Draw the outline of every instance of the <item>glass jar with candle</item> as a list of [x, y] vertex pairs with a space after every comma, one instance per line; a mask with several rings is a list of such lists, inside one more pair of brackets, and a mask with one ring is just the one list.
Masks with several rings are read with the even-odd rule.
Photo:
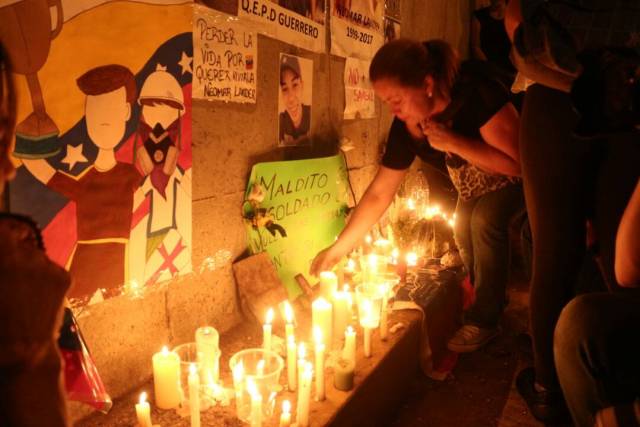
[[275, 352], [259, 348], [241, 350], [230, 357], [229, 365], [233, 375], [236, 403], [237, 417], [244, 422], [251, 423], [252, 403], [259, 394], [262, 410], [262, 419], [266, 420], [273, 415], [277, 393], [280, 389], [279, 380], [281, 371], [284, 367], [284, 360]]
[[[194, 341], [176, 346], [173, 350], [180, 358], [180, 382], [182, 393], [182, 401], [181, 405], [184, 407], [188, 406], [189, 398], [188, 380], [190, 365], [195, 364], [198, 373], [200, 386], [200, 398], [207, 397], [210, 393], [209, 388], [213, 387], [213, 382], [211, 376], [206, 367], [212, 365], [219, 366], [220, 350], [217, 349], [206, 354], [206, 356], [200, 351], [198, 351], [198, 346]], [[213, 360], [205, 362], [205, 358], [212, 358]]]
[[379, 327], [381, 311], [383, 300], [383, 296], [378, 285], [374, 284], [365, 283], [357, 286], [356, 289], [356, 302], [358, 309], [358, 316], [360, 325], [364, 327], [374, 328]]

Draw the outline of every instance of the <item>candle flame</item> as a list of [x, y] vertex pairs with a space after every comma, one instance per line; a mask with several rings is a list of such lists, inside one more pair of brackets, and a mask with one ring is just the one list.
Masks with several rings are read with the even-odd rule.
[[259, 396], [261, 395], [258, 391], [255, 381], [251, 377], [247, 377], [247, 390], [253, 399]]
[[350, 285], [346, 283], [345, 283], [343, 287], [343, 292], [347, 293], [350, 292]]
[[273, 321], [274, 316], [274, 312], [273, 308], [269, 308], [267, 311], [266, 316], [266, 324], [271, 324]]
[[350, 335], [354, 334], [354, 328], [351, 326], [347, 326], [346, 331], [346, 333]]
[[291, 410], [291, 402], [288, 400], [284, 400], [282, 404], [282, 412], [286, 414], [289, 414]]
[[334, 280], [335, 278], [337, 281], [337, 275], [332, 271], [323, 271], [320, 273], [320, 277], [322, 280], [322, 278], [330, 280]]
[[408, 266], [415, 266], [417, 265], [418, 257], [416, 253], [414, 252], [410, 252], [406, 254], [406, 261]]
[[306, 349], [304, 343], [301, 342], [298, 347], [298, 352], [299, 358], [300, 360], [304, 360], [306, 356]]
[[407, 201], [407, 208], [411, 210], [414, 210], [415, 208], [415, 203], [412, 198], [409, 198]]
[[349, 258], [347, 262], [346, 269], [351, 272], [353, 272], [355, 269], [356, 264], [354, 260], [350, 258]]
[[190, 375], [195, 375], [197, 372], [197, 368], [195, 363], [190, 363], [189, 367], [189, 371]]
[[367, 244], [371, 244], [372, 240], [372, 238], [368, 233], [365, 237], [365, 241]]
[[306, 379], [310, 381], [313, 376], [313, 364], [310, 362], [306, 362], [304, 366], [304, 372], [303, 374], [305, 378]]
[[161, 351], [163, 356], [167, 356], [169, 353], [168, 347], [166, 345], [164, 346], [163, 346]]
[[290, 301], [285, 301], [285, 314], [286, 322], [288, 323], [292, 323], [293, 321], [294, 315], [292, 307], [289, 302]]
[[139, 397], [139, 404], [142, 404], [146, 402], [147, 400], [147, 394], [146, 392], [142, 392]]
[[377, 266], [378, 260], [378, 258], [376, 254], [370, 254], [368, 258], [368, 262], [369, 266], [373, 267]]
[[323, 297], [321, 296], [315, 300], [312, 304], [315, 307], [319, 309], [327, 309], [331, 307], [331, 304]]
[[293, 345], [293, 346], [297, 345], [295, 343], [295, 337], [290, 335], [289, 337], [288, 335], [287, 342], [288, 340], [288, 345]]

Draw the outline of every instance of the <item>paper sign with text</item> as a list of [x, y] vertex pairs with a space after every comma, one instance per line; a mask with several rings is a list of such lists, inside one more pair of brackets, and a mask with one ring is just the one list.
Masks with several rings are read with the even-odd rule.
[[384, 42], [383, 31], [383, 16], [384, 2], [380, 0], [353, 0], [347, 5], [341, 0], [330, 0], [331, 6], [331, 53], [343, 57], [357, 57], [363, 59], [371, 59]]
[[345, 102], [344, 119], [354, 119], [359, 118], [366, 119], [375, 117], [375, 96], [369, 78], [369, 71], [370, 61], [361, 60], [351, 57], [346, 60], [344, 73], [345, 95]]
[[[277, 2], [266, 0], [238, 0], [238, 17], [251, 21], [255, 29], [260, 33], [301, 48], [316, 52], [325, 52], [324, 2], [312, 2], [308, 0], [299, 0], [296, 9], [279, 6]], [[319, 3], [313, 9], [311, 3]]]
[[[265, 251], [269, 254], [288, 293], [290, 299], [294, 299], [302, 292], [295, 279], [296, 274], [303, 274], [311, 284], [318, 280], [311, 279], [308, 274], [310, 263], [318, 252], [332, 244], [344, 226], [346, 209], [348, 200], [348, 175], [343, 155], [331, 157], [302, 160], [259, 163], [253, 166], [245, 199], [250, 200], [252, 191], [256, 192], [254, 184], [259, 185], [262, 199], [259, 203], [251, 204], [245, 201], [244, 214], [250, 252], [253, 254]], [[256, 214], [253, 221], [247, 220], [249, 210]]]
[[217, 100], [244, 103], [255, 103], [257, 92], [257, 34], [239, 22], [237, 18], [195, 4], [193, 23], [194, 69], [193, 86], [193, 97], [197, 99]]

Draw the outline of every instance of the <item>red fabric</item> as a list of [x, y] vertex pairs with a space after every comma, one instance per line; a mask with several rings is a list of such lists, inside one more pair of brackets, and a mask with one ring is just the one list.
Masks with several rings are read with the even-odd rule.
[[475, 302], [475, 290], [470, 280], [470, 276], [468, 274], [464, 279], [461, 284], [462, 292], [462, 301], [463, 311], [468, 310]]

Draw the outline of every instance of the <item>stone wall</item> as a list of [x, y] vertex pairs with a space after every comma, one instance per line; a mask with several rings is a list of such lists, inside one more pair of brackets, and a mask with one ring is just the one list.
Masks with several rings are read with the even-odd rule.
[[[172, 346], [192, 339], [195, 329], [204, 324], [213, 325], [222, 333], [242, 321], [237, 303], [235, 286], [230, 261], [215, 264], [215, 269], [200, 270], [200, 265], [221, 250], [230, 251], [232, 261], [246, 250], [245, 233], [240, 213], [245, 186], [253, 164], [260, 161], [270, 161], [335, 154], [339, 138], [346, 137], [353, 141], [356, 148], [346, 154], [350, 178], [358, 200], [376, 171], [379, 157], [391, 120], [387, 109], [377, 101], [377, 119], [342, 121], [344, 102], [343, 77], [344, 59], [326, 54], [315, 54], [260, 35], [258, 49], [259, 63], [257, 104], [249, 105], [193, 100], [193, 262], [195, 273], [150, 291], [141, 299], [118, 297], [89, 307], [79, 317], [81, 328], [109, 393], [116, 399], [151, 376], [151, 355], [165, 345]], [[312, 147], [304, 149], [281, 149], [276, 147], [277, 131], [277, 71], [280, 52], [290, 53], [314, 60], [312, 135]], [[447, 39], [465, 56], [467, 51], [469, 8], [469, 0], [402, 0], [402, 36], [422, 39], [438, 37]], [[74, 420], [88, 413], [87, 407], [72, 403], [71, 410]], [[237, 2], [225, 0], [219, 3], [229, 5]]]

